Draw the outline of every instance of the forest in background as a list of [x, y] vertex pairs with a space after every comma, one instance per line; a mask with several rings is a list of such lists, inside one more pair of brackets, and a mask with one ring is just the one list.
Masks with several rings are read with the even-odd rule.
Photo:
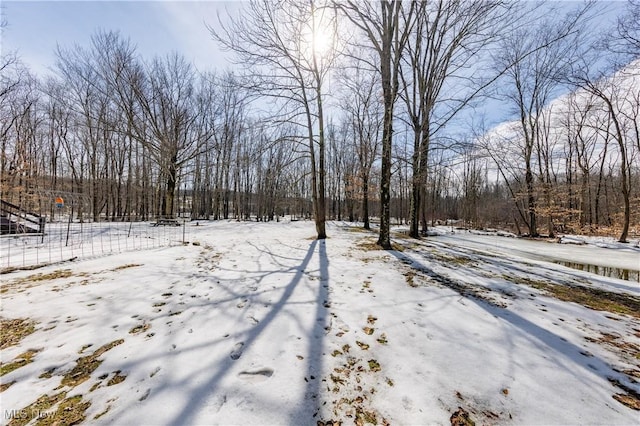
[[[631, 0], [613, 27], [592, 31], [602, 7], [596, 1], [582, 4], [442, 1], [436, 2], [248, 1], [241, 15], [210, 22], [212, 37], [235, 54], [241, 69], [197, 71], [179, 52], [163, 57], [143, 58], [125, 35], [103, 30], [74, 46], [59, 46], [53, 74], [36, 77], [13, 52], [2, 52], [0, 98], [0, 198], [53, 219], [60, 214], [54, 199], [64, 197], [66, 213], [81, 221], [138, 221], [177, 216], [197, 219], [275, 220], [284, 215], [315, 220], [319, 238], [325, 237], [324, 220], [380, 221], [380, 245], [388, 248], [390, 223], [409, 224], [411, 235], [417, 237], [438, 221], [461, 220], [469, 227], [498, 227], [533, 236], [562, 232], [615, 234], [622, 241], [640, 232], [640, 1]], [[491, 128], [478, 112], [485, 103], [496, 104], [507, 123]]]

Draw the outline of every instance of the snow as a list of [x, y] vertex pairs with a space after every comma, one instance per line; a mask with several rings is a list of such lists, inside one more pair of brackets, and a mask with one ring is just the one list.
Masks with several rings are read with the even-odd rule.
[[[640, 359], [629, 354], [640, 353], [640, 320], [633, 316], [593, 310], [576, 303], [562, 301], [522, 282], [526, 279], [599, 288], [630, 297], [640, 298], [640, 284], [575, 270], [550, 262], [551, 257], [637, 269], [639, 252], [629, 248], [564, 245], [463, 232], [448, 233], [418, 241], [396, 237], [403, 251], [370, 250], [376, 235], [343, 222], [328, 223], [328, 240], [315, 241], [313, 222], [245, 223], [218, 221], [189, 227], [189, 244], [117, 253], [2, 275], [2, 318], [30, 318], [38, 322], [35, 332], [1, 352], [3, 364], [30, 348], [41, 349], [30, 363], [3, 376], [2, 383], [17, 382], [1, 393], [2, 424], [9, 423], [11, 410], [20, 410], [44, 394], [55, 394], [63, 376], [75, 366], [78, 359], [113, 341], [124, 340], [98, 357], [103, 361], [83, 384], [61, 388], [90, 402], [85, 421], [94, 424], [315, 424], [319, 420], [341, 420], [348, 425], [364, 412], [394, 424], [448, 424], [451, 414], [462, 406], [476, 422], [495, 424], [638, 424], [638, 413], [612, 397], [623, 392], [612, 380], [640, 393], [640, 387], [626, 371], [640, 372]], [[71, 276], [37, 281], [20, 279], [70, 268]], [[127, 378], [119, 384], [106, 386], [117, 370]], [[44, 371], [53, 371], [50, 378], [40, 378]]]
[[[565, 235], [560, 238], [560, 244], [549, 241], [542, 241], [514, 238], [503, 238], [514, 234], [485, 233], [474, 231], [461, 231], [457, 230], [451, 233], [449, 227], [438, 227], [434, 230], [438, 233], [436, 240], [463, 247], [486, 250], [496, 253], [516, 255], [529, 259], [569, 262], [624, 269], [640, 270], [640, 249], [638, 240], [632, 240], [626, 244], [617, 242], [612, 238]], [[603, 248], [609, 248], [615, 250], [600, 250]]]

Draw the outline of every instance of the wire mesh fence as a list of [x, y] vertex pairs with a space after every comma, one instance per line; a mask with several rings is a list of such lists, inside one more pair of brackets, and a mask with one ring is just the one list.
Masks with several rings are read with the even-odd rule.
[[158, 225], [159, 222], [72, 222], [47, 223], [44, 234], [3, 235], [0, 239], [0, 269], [23, 268], [66, 261], [75, 259], [86, 258], [130, 251], [142, 250], [180, 245], [188, 241], [188, 225], [180, 220]]

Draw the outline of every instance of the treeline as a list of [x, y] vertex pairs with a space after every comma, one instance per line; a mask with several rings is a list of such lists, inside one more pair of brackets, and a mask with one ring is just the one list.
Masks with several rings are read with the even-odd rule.
[[[640, 224], [640, 141], [640, 83], [637, 15], [640, 3], [632, 0], [615, 25], [597, 36], [586, 30], [601, 11], [594, 2], [576, 7], [520, 4], [499, 2], [249, 2], [240, 19], [229, 17], [211, 26], [212, 35], [243, 62], [242, 70], [199, 72], [179, 53], [153, 58], [142, 58], [128, 39], [115, 32], [98, 32], [84, 45], [58, 48], [53, 75], [38, 78], [12, 54], [2, 54], [0, 98], [0, 198], [53, 218], [59, 211], [54, 200], [62, 195], [68, 212], [81, 220], [142, 220], [179, 215], [195, 219], [277, 220], [283, 215], [315, 219], [319, 238], [325, 237], [325, 219], [361, 220], [368, 229], [371, 216], [380, 222], [380, 245], [389, 246], [389, 224], [406, 223], [415, 237], [440, 220], [459, 219], [474, 227], [502, 227], [533, 236], [563, 232], [597, 232], [603, 228], [620, 233], [621, 241]], [[490, 98], [500, 100], [508, 123], [490, 130], [469, 110]]]

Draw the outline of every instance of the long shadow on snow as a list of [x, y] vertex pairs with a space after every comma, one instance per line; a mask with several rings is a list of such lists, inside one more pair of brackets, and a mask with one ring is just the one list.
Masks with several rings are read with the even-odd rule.
[[[589, 281], [628, 292], [630, 290], [636, 289], [631, 280], [628, 284], [623, 284], [612, 281], [616, 277], [606, 277], [584, 271], [581, 271], [560, 265], [556, 261], [562, 262], [562, 259], [553, 259], [526, 251], [514, 249], [508, 250], [511, 254], [523, 257], [521, 262], [525, 267], [518, 266], [517, 262], [513, 259], [503, 259], [499, 255], [478, 248], [468, 247], [459, 247], [452, 243], [445, 240], [434, 239], [429, 241], [429, 247], [443, 249], [451, 251], [463, 256], [472, 256], [477, 259], [489, 263], [501, 264], [506, 266], [511, 269], [540, 277], [542, 279], [556, 279], [560, 275], [566, 275], [573, 279], [564, 283], [571, 284], [576, 284], [575, 277], [585, 278], [585, 274], [587, 274]], [[543, 272], [535, 272], [540, 269]], [[553, 277], [548, 274], [553, 274]]]
[[[273, 305], [271, 310], [265, 316], [261, 321], [248, 331], [244, 340], [245, 350], [264, 332], [267, 327], [277, 316], [283, 309], [304, 275], [305, 270], [311, 260], [318, 242], [315, 239], [310, 245], [304, 258], [297, 269], [295, 275], [286, 287], [280, 299]], [[218, 385], [220, 381], [230, 370], [229, 366], [233, 361], [230, 360], [220, 366], [211, 378], [196, 388], [192, 389], [189, 401], [167, 424], [171, 424], [180, 425], [193, 423], [194, 419], [193, 417], [199, 410], [207, 398]], [[319, 361], [321, 354], [321, 347], [322, 341], [310, 346], [309, 367], [309, 371], [315, 371], [319, 365]], [[321, 321], [317, 321], [314, 330], [314, 334], [319, 328], [323, 331], [326, 319], [322, 319]], [[298, 418], [299, 415], [303, 415], [306, 413], [296, 413], [292, 417]], [[313, 393], [315, 390], [308, 387], [307, 392]], [[321, 281], [320, 288], [324, 288]], [[326, 271], [322, 274], [327, 277]], [[316, 353], [315, 348], [320, 350]]]
[[322, 356], [324, 348], [324, 337], [327, 333], [327, 320], [329, 297], [329, 283], [328, 260], [326, 249], [326, 240], [321, 240], [319, 244], [319, 253], [320, 279], [316, 301], [316, 309], [313, 327], [309, 334], [309, 347], [307, 355], [307, 372], [305, 378], [307, 378], [307, 383], [303, 402], [299, 408], [293, 412], [289, 423], [300, 425], [307, 424], [312, 425], [316, 424], [315, 418], [321, 408], [320, 398], [321, 386], [322, 362]]
[[[197, 301], [190, 301], [185, 305], [174, 305], [181, 310], [183, 315], [194, 309], [211, 308], [222, 309], [222, 313], [230, 318], [234, 316], [229, 314], [225, 311], [225, 303], [245, 299], [249, 300], [257, 296], [266, 295], [280, 289], [269, 289], [257, 291], [236, 291], [237, 284], [245, 282], [247, 278], [237, 278], [239, 279], [216, 280], [215, 286], [227, 293], [228, 297], [220, 299]], [[305, 273], [305, 268], [299, 265], [293, 266], [277, 263], [281, 268], [254, 274], [251, 278], [256, 287], [260, 287], [261, 282], [268, 276], [275, 274], [287, 273], [295, 271]], [[128, 317], [128, 311], [125, 306], [116, 304], [107, 298], [109, 314], [104, 317], [106, 322], [111, 318]], [[225, 341], [225, 338], [208, 340], [200, 344], [182, 348], [177, 352], [188, 352]], [[171, 319], [173, 309], [165, 312], [149, 315], [145, 319], [151, 323], [164, 319]], [[299, 258], [279, 256], [275, 255], [265, 248], [260, 248], [251, 244], [256, 250], [266, 253], [274, 260], [278, 257], [290, 260], [296, 260]], [[170, 269], [162, 273], [167, 277], [174, 277], [169, 280], [175, 282], [183, 276]], [[212, 274], [192, 274], [191, 278], [198, 279], [212, 279]], [[132, 369], [138, 362], [123, 362], [120, 367], [126, 370]], [[156, 356], [146, 357], [145, 362], [158, 358], [164, 358], [164, 353]], [[238, 312], [245, 313], [245, 311], [237, 311], [233, 304], [232, 313]], [[302, 327], [296, 317], [290, 318]], [[295, 302], [292, 304], [309, 303], [308, 301]], [[291, 247], [298, 250], [307, 251], [296, 247]], [[238, 272], [235, 270], [227, 269], [227, 271]], [[157, 299], [163, 301], [165, 299]]]
[[[584, 369], [590, 374], [598, 373], [602, 377], [609, 379], [614, 379], [626, 385], [631, 385], [625, 375], [617, 372], [608, 364], [600, 358], [594, 356], [586, 357], [582, 355], [584, 349], [571, 343], [552, 332], [539, 326], [514, 312], [504, 308], [497, 307], [466, 292], [467, 285], [440, 274], [427, 266], [396, 251], [388, 250], [394, 257], [418, 271], [425, 274], [440, 284], [455, 291], [474, 303], [492, 315], [512, 325], [551, 349], [556, 353]], [[585, 376], [574, 375], [583, 381]], [[558, 368], [562, 366], [558, 360]]]
[[[443, 250], [447, 253], [474, 259], [488, 265], [498, 266], [498, 268], [507, 270], [555, 284], [591, 288], [595, 287], [589, 284], [595, 284], [605, 291], [612, 292], [605, 287], [611, 287], [623, 291], [620, 296], [637, 303], [640, 299], [628, 292], [633, 289], [632, 285], [622, 285], [604, 277], [586, 272], [572, 270], [562, 271], [562, 266], [539, 259], [535, 264], [526, 259], [520, 262], [515, 259], [505, 258], [475, 248], [460, 248], [448, 243], [432, 240], [427, 247]], [[425, 257], [430, 257], [429, 253], [414, 250], [415, 253]], [[501, 277], [507, 281], [511, 282], [508, 277]], [[590, 275], [587, 282], [585, 274]]]

